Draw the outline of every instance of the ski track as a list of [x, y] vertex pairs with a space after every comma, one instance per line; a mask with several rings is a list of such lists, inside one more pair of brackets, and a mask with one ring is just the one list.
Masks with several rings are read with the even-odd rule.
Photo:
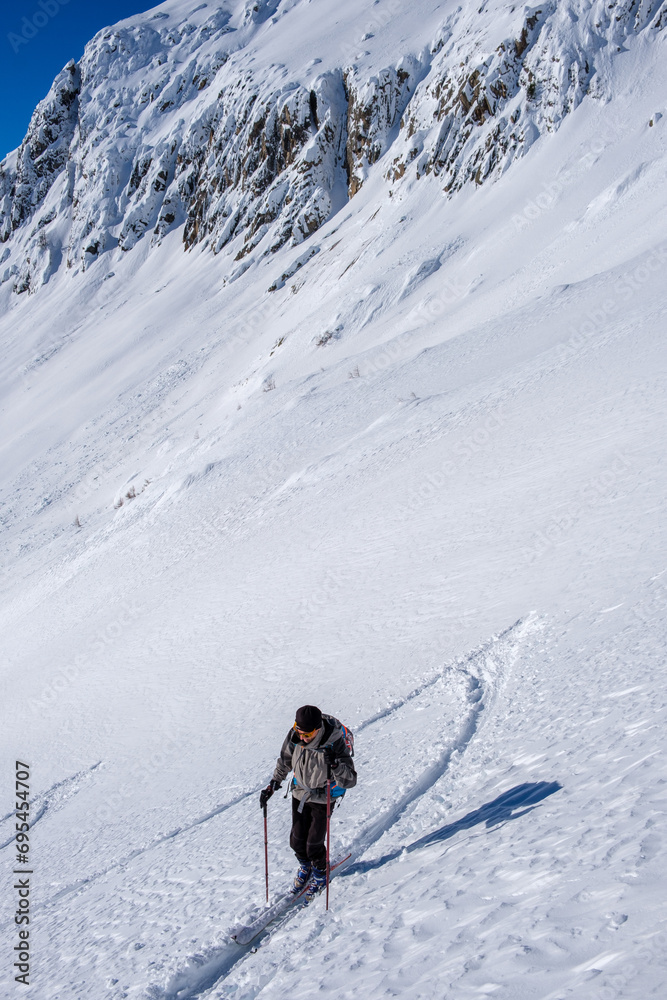
[[[366, 827], [351, 843], [340, 849], [352, 855], [335, 877], [373, 869], [396, 858], [403, 849], [375, 861], [359, 861], [365, 852], [396, 824], [409, 805], [427, 793], [444, 775], [455, 752], [463, 753], [479, 729], [482, 710], [492, 705], [509, 669], [518, 655], [523, 637], [541, 626], [535, 615], [529, 615], [495, 635], [467, 656], [446, 667], [414, 689], [407, 695], [358, 725], [355, 731], [359, 732], [395, 713], [437, 683], [446, 673], [456, 670], [468, 674], [466, 699], [469, 708], [459, 732], [436, 761], [428, 766], [410, 788], [392, 806]], [[190, 957], [184, 969], [174, 973], [165, 988], [152, 983], [145, 991], [146, 1000], [190, 1000], [219, 985], [223, 979], [277, 927], [292, 919], [299, 910], [289, 909], [247, 945], [239, 945], [233, 941]], [[442, 830], [435, 831], [405, 849], [414, 850], [483, 821], [492, 826], [522, 816], [543, 798], [561, 788], [557, 783], [540, 783], [539, 787], [520, 786]], [[512, 810], [521, 805], [527, 806], [520, 813], [512, 815]], [[489, 665], [494, 653], [493, 666]]]
[[[138, 857], [155, 849], [164, 843], [179, 837], [218, 816], [256, 794], [258, 789], [253, 788], [243, 792], [188, 824], [157, 836], [148, 845], [134, 849], [105, 868], [62, 888], [35, 910], [45, 909], [64, 897], [81, 892], [110, 873], [125, 866]], [[522, 627], [528, 627], [529, 619], [525, 622], [520, 619], [506, 629], [494, 636], [470, 654], [438, 671], [407, 694], [355, 726], [355, 732], [360, 732], [395, 713], [420, 696], [453, 670], [465, 670], [466, 666], [487, 654], [494, 646]], [[424, 774], [429, 778], [425, 784], [423, 776], [391, 811], [392, 821], [385, 820], [385, 828], [376, 836], [372, 836], [361, 852], [355, 846], [354, 855], [359, 855], [393, 825], [407, 806], [426, 791], [445, 772], [454, 751], [461, 748], [460, 741], [450, 747]], [[32, 823], [32, 827], [46, 813], [59, 789], [69, 790], [69, 794], [61, 794], [58, 807], [61, 808], [80, 787], [80, 781], [99, 768], [103, 762], [97, 764], [57, 783], [34, 801], [44, 799]], [[470, 696], [481, 700], [482, 694], [478, 679], [470, 677], [468, 683], [472, 685]], [[0, 845], [0, 851], [14, 842], [14, 835]], [[0, 823], [13, 818], [13, 812], [1, 818]], [[473, 735], [474, 730], [464, 741], [464, 746]], [[368, 830], [375, 830], [379, 820]]]
[[[48, 813], [53, 813], [64, 807], [68, 800], [78, 793], [84, 781], [103, 765], [100, 761], [95, 764], [76, 773], [56, 783], [44, 792], [36, 796], [31, 802], [31, 830]], [[1, 851], [15, 842], [15, 832], [12, 832], [11, 836], [0, 844]], [[4, 823], [15, 818], [15, 809], [1, 818], [0, 823]]]
[[[125, 866], [138, 857], [192, 830], [218, 816], [256, 794], [256, 789], [251, 789], [243, 792], [186, 825], [177, 828], [165, 834], [160, 834], [144, 847], [136, 848], [103, 869], [83, 878], [61, 889], [42, 903], [32, 907], [34, 912], [48, 909], [54, 903], [66, 896], [79, 893], [110, 873]], [[61, 787], [70, 785], [78, 779], [85, 777], [100, 766], [101, 762], [92, 767], [61, 781], [44, 794], [44, 798]], [[53, 811], [50, 798], [41, 805], [36, 816], [31, 823], [31, 828], [48, 810]], [[58, 808], [64, 806], [66, 802], [79, 788], [78, 784], [64, 797], [60, 798]], [[1, 850], [14, 842], [14, 834], [10, 839], [0, 845]], [[0, 819], [0, 823], [14, 817], [14, 812]]]
[[106, 868], [63, 888], [42, 905], [46, 908], [64, 896], [81, 891], [91, 884], [115, 870], [124, 867], [134, 859], [156, 848], [162, 844], [178, 837], [194, 829], [213, 818], [218, 816], [255, 794], [257, 790], [253, 789], [241, 793], [228, 802], [222, 804], [201, 817], [182, 827], [177, 828], [166, 834], [160, 834], [144, 847], [134, 849], [122, 858], [114, 862]]

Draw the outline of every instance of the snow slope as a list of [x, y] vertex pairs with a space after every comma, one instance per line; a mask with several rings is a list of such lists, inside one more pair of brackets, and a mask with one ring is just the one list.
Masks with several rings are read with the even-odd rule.
[[[664, 673], [666, 573], [664, 494], [665, 172], [664, 40], [640, 31], [609, 64], [605, 100], [589, 95], [490, 182], [445, 193], [436, 173], [387, 181], [395, 149], [368, 165], [362, 186], [304, 242], [257, 256], [237, 281], [228, 281], [235, 249], [183, 248], [184, 220], [156, 244], [142, 238], [129, 253], [113, 247], [75, 279], [63, 266], [30, 296], [2, 287], [3, 726], [0, 849], [8, 872], [12, 863], [14, 759], [30, 762], [34, 792], [32, 986], [13, 983], [14, 895], [2, 893], [2, 995], [59, 998], [332, 997], [544, 1000], [664, 997], [665, 986]], [[332, 884], [329, 913], [321, 900], [288, 916], [248, 949], [230, 942], [229, 932], [263, 902], [262, 824], [257, 800], [297, 706], [307, 701], [334, 712], [355, 730], [359, 784], [333, 816], [333, 843], [353, 856]], [[291, 876], [288, 805], [276, 794], [269, 806], [271, 886], [276, 894]], [[394, 54], [415, 19], [404, 12], [372, 33]], [[323, 30], [298, 4], [304, 60]], [[412, 42], [436, 30], [442, 10], [426, 3]], [[340, 5], [341, 42], [351, 28], [346, 5]]]

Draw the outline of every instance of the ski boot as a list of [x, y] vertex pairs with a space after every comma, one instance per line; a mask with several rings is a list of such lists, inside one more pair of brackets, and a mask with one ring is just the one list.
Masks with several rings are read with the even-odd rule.
[[306, 890], [305, 895], [306, 902], [309, 902], [326, 887], [326, 870], [321, 870], [317, 868], [313, 867], [311, 877]]
[[292, 892], [296, 894], [300, 893], [310, 880], [312, 871], [312, 865], [310, 861], [298, 859], [300, 860], [300, 866], [294, 880]]

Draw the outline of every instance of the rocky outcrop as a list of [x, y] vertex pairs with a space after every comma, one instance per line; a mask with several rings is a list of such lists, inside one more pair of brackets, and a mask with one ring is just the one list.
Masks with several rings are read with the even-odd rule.
[[[16, 152], [7, 157], [0, 166], [0, 245], [8, 240], [12, 232], [11, 220], [12, 208], [15, 190], [16, 172], [16, 160], [17, 156]], [[9, 250], [5, 250], [2, 256], [9, 255]]]
[[[81, 84], [79, 68], [71, 61], [56, 79], [46, 99], [39, 104], [33, 115], [28, 133], [16, 153], [6, 159], [0, 169], [0, 242], [6, 243], [14, 233], [29, 223], [42, 204], [57, 178], [63, 174], [68, 163], [71, 143], [78, 121], [78, 100]], [[47, 212], [32, 230], [30, 236], [30, 251], [4, 271], [1, 280], [15, 279], [14, 287], [18, 293], [40, 285], [52, 273], [54, 260], [60, 261], [59, 249], [52, 251], [43, 228], [56, 217], [55, 209], [49, 216]], [[39, 274], [39, 280], [35, 283], [35, 274]]]
[[343, 166], [345, 145], [345, 101], [341, 73], [331, 73], [318, 77], [310, 90], [297, 86], [262, 92], [250, 76], [220, 95], [220, 103], [209, 120], [188, 133], [182, 147], [170, 201], [182, 205], [186, 215], [183, 240], [188, 247], [207, 238], [217, 253], [240, 233], [243, 239], [235, 258], [242, 259], [263, 240], [267, 251], [276, 251], [288, 241], [297, 244], [319, 228], [331, 213], [331, 194]]
[[108, 252], [130, 253], [142, 238], [156, 244], [179, 228], [186, 250], [198, 244], [231, 255], [231, 280], [258, 257], [304, 241], [363, 186], [376, 163], [389, 186], [436, 176], [448, 196], [469, 183], [482, 184], [506, 169], [542, 135], [552, 132], [587, 97], [608, 100], [613, 58], [638, 31], [658, 35], [667, 20], [667, 0], [554, 0], [515, 12], [499, 0], [451, 11], [428, 48], [368, 75], [354, 65], [330, 68], [313, 79], [295, 79], [282, 64], [255, 68], [244, 47], [282, 15], [278, 0], [244, 0], [235, 13], [200, 5], [180, 20], [163, 10], [99, 33], [88, 46], [80, 64], [68, 63], [34, 113], [22, 147], [0, 164], [0, 238], [6, 246], [0, 280], [11, 280], [16, 291], [34, 291], [62, 266], [83, 272]]
[[18, 151], [13, 195], [9, 218], [11, 230], [15, 230], [30, 218], [43, 201], [55, 180], [65, 168], [69, 157], [71, 142], [78, 123], [78, 102], [81, 86], [81, 77], [79, 68], [72, 60], [57, 77], [46, 99], [39, 104], [32, 117], [29, 130]]
[[470, 182], [481, 184], [495, 173], [504, 171], [516, 156], [523, 155], [537, 138], [558, 128], [565, 117], [577, 108], [586, 95], [604, 99], [608, 98], [608, 63], [627, 37], [645, 29], [660, 30], [664, 22], [667, 4], [646, 0], [623, 0], [576, 4], [551, 1], [526, 11], [512, 35], [498, 41], [490, 55], [476, 56], [472, 21], [468, 51], [463, 52], [460, 36], [451, 17], [432, 46], [430, 72], [409, 104], [386, 178], [397, 182], [410, 168], [416, 179], [426, 174], [442, 175], [444, 191], [451, 194]]
[[351, 198], [360, 188], [368, 175], [369, 169], [386, 151], [391, 143], [393, 130], [397, 132], [399, 123], [424, 69], [422, 63], [417, 58], [407, 57], [402, 59], [396, 67], [385, 68], [367, 81], [359, 81], [356, 74], [351, 71], [345, 75], [345, 85], [348, 102], [346, 165], [348, 180], [348, 190]]

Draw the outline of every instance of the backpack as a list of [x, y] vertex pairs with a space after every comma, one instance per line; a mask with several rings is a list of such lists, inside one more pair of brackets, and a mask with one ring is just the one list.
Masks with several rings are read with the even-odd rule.
[[[354, 736], [351, 730], [338, 720], [335, 720], [340, 726], [345, 744], [350, 757], [354, 758]], [[330, 796], [339, 802], [343, 797], [348, 789], [342, 788], [332, 781]], [[297, 782], [294, 776], [288, 788], [296, 788]]]
[[350, 757], [354, 758], [354, 736], [351, 730], [342, 723], [341, 722], [341, 727], [346, 746]]
[[[340, 726], [348, 753], [353, 759], [354, 755], [354, 736], [351, 730], [341, 722]], [[339, 787], [334, 781], [331, 786], [331, 790], [330, 794], [332, 799], [341, 800], [346, 793], [347, 789]]]

